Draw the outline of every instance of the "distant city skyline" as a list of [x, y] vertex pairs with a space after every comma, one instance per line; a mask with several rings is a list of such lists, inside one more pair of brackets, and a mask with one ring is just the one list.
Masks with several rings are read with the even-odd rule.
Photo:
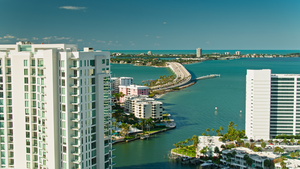
[[287, 1], [272, 0], [260, 1], [240, 1], [236, 0], [228, 1], [221, 0], [201, 1], [163, 1], [152, 1], [148, 0], [142, 1], [133, 0], [127, 1], [118, 0], [110, 1], [92, 1], [88, 3], [84, 1], [44, 1], [42, 5], [38, 0], [26, 1], [10, 1], [0, 0], [0, 16], [1, 20], [0, 35], [0, 44], [13, 44], [21, 40], [36, 43], [60, 43], [77, 44], [79, 48], [87, 46], [101, 50], [195, 50], [199, 47], [205, 50], [300, 50], [300, 27], [298, 7], [300, 6], [300, 1], [295, 0]]

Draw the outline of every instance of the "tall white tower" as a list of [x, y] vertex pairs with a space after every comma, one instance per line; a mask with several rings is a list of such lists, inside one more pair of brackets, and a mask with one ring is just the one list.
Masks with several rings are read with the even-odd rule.
[[58, 44], [26, 44], [19, 42], [15, 45], [0, 45], [0, 113], [1, 167], [8, 168], [40, 168], [44, 169], [61, 168], [65, 169], [74, 168], [90, 168], [95, 169], [110, 168], [114, 165], [112, 152], [113, 150], [111, 143], [111, 112], [110, 73], [109, 52], [96, 52], [91, 48], [85, 48], [82, 52], [77, 51], [76, 45]]
[[299, 116], [300, 108], [299, 104], [300, 98], [300, 74], [271, 74], [271, 70], [267, 69], [263, 70], [247, 70], [246, 87], [246, 134], [248, 138], [257, 139], [265, 139], [274, 138], [275, 136], [283, 134], [288, 135], [297, 135], [300, 131], [300, 120]]
[[197, 57], [201, 57], [202, 55], [202, 49], [201, 48], [197, 48], [196, 53], [197, 53]]

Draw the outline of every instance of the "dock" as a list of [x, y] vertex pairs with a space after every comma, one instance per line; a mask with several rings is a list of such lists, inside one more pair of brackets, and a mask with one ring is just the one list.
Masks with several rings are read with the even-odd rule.
[[195, 79], [192, 80], [194, 81], [201, 80], [211, 78], [220, 77], [220, 74], [209, 74], [211, 75], [202, 76]]

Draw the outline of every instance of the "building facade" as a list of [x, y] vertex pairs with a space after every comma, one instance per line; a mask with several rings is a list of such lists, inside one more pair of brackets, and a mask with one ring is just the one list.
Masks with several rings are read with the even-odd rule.
[[196, 52], [196, 56], [199, 57], [203, 56], [202, 55], [202, 49], [201, 48], [197, 48]]
[[147, 98], [149, 97], [145, 95], [142, 95], [138, 96], [125, 96], [125, 101], [124, 105], [125, 111], [129, 113], [133, 113], [137, 118], [142, 118], [146, 119], [150, 118], [155, 119], [162, 119], [163, 117], [162, 115], [163, 111], [162, 102], [156, 101], [152, 98]]
[[[119, 92], [121, 92], [126, 95], [137, 95], [135, 96], [142, 95], [147, 95], [148, 97], [149, 93], [149, 87], [145, 86], [133, 85], [126, 86], [120, 85], [119, 88]], [[120, 103], [124, 103], [125, 100], [124, 97], [121, 97], [120, 99]]]
[[298, 134], [300, 130], [300, 91], [300, 74], [271, 74], [271, 70], [267, 69], [262, 70], [247, 70], [246, 85], [246, 134], [249, 139], [265, 139], [267, 140], [281, 134], [294, 135]]
[[78, 169], [85, 168], [99, 169], [106, 168], [112, 168], [114, 164], [112, 152], [113, 150], [111, 143], [111, 125], [110, 76], [109, 52], [96, 52], [91, 48], [85, 48], [84, 51], [79, 52], [76, 45], [58, 44], [26, 44], [19, 42], [14, 45], [0, 45], [0, 60], [1, 64], [0, 77], [0, 129], [1, 151], [1, 168], [37, 168], [45, 169], [60, 168], [65, 169], [74, 168]]

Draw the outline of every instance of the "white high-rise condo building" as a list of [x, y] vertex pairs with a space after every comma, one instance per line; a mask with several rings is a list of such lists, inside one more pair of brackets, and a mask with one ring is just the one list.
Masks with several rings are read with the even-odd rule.
[[195, 56], [200, 57], [202, 56], [202, 49], [201, 48], [197, 48], [196, 53], [198, 54]]
[[241, 52], [240, 51], [236, 51], [236, 55], [241, 55]]
[[271, 70], [267, 69], [261, 70], [247, 70], [246, 83], [246, 134], [249, 139], [269, 139], [281, 134], [294, 135], [298, 134], [300, 130], [300, 74], [271, 74]]
[[76, 45], [58, 44], [26, 44], [19, 42], [14, 45], [0, 45], [0, 147], [1, 168], [14, 168], [23, 169], [27, 168], [48, 169], [80, 169], [84, 168], [97, 169], [112, 168], [114, 164], [113, 160], [111, 140], [111, 111], [110, 73], [109, 52], [93, 51], [93, 48], [85, 48], [84, 51], [77, 51]]

